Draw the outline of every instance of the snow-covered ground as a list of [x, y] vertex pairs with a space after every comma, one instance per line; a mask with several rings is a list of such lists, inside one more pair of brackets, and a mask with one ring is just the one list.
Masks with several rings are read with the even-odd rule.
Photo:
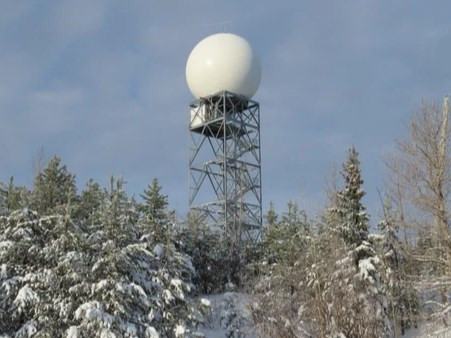
[[205, 338], [222, 338], [226, 337], [237, 338], [257, 338], [253, 331], [252, 321], [250, 313], [247, 307], [249, 297], [245, 294], [234, 292], [227, 292], [222, 294], [210, 295], [203, 297], [210, 302], [211, 310], [210, 314], [206, 319], [206, 328], [202, 330], [205, 334]]
[[[236, 338], [258, 338], [253, 329], [251, 314], [248, 307], [249, 301], [249, 296], [245, 294], [236, 292], [228, 292], [220, 294], [210, 295], [202, 297], [211, 308], [211, 313], [206, 316], [206, 327], [201, 330], [207, 338], [223, 338], [227, 337]], [[446, 328], [440, 327], [431, 323], [421, 322], [418, 328], [410, 328], [401, 338], [451, 338], [451, 327]]]
[[436, 325], [424, 323], [417, 328], [412, 328], [407, 331], [403, 338], [451, 338], [451, 327], [445, 328], [436, 326]]
[[420, 327], [416, 329], [409, 329], [404, 336], [401, 337], [405, 338], [451, 338], [451, 328], [445, 329]]

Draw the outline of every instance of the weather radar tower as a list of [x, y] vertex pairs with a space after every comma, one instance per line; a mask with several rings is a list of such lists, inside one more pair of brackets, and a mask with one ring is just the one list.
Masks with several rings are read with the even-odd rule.
[[262, 222], [261, 159], [260, 136], [260, 114], [259, 103], [251, 99], [257, 90], [261, 79], [261, 67], [259, 59], [246, 40], [234, 34], [222, 33], [209, 36], [196, 45], [189, 56], [186, 67], [186, 76], [188, 85], [196, 100], [190, 104], [190, 155], [189, 159], [190, 179], [190, 188], [189, 201], [190, 211], [197, 211], [206, 217], [207, 224], [223, 234], [239, 247], [245, 242], [253, 242], [259, 239]]

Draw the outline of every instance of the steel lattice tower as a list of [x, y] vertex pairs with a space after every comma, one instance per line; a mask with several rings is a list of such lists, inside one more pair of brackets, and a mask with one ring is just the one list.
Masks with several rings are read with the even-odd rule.
[[260, 114], [259, 103], [242, 96], [226, 91], [222, 91], [213, 95], [196, 100], [190, 104], [191, 119], [189, 128], [191, 141], [189, 162], [190, 174], [190, 190], [189, 203], [191, 211], [198, 211], [205, 215], [207, 222], [212, 228], [222, 232], [236, 243], [253, 242], [258, 240], [262, 223], [261, 161], [260, 134]]

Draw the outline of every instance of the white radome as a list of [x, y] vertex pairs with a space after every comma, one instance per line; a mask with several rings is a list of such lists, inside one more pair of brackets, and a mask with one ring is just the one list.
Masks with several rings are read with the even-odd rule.
[[261, 66], [260, 61], [248, 42], [241, 37], [234, 34], [226, 33], [220, 33], [209, 36], [198, 43], [189, 55], [186, 66], [186, 77], [188, 85], [193, 95], [197, 98], [208, 96], [224, 90], [250, 98], [256, 93], [261, 79]]

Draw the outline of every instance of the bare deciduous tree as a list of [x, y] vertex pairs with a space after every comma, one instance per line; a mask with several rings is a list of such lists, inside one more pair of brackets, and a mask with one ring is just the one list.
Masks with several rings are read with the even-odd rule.
[[[416, 271], [418, 275], [416, 279], [421, 290], [428, 292], [430, 299], [429, 305], [434, 304], [442, 315], [451, 310], [448, 300], [448, 293], [451, 283], [451, 240], [450, 236], [451, 150], [450, 144], [451, 138], [451, 127], [449, 121], [448, 99], [446, 96], [443, 109], [435, 102], [425, 102], [411, 120], [407, 140], [397, 142], [397, 152], [388, 156], [385, 162], [389, 170], [389, 178], [387, 184], [387, 191], [397, 209], [398, 221], [404, 236], [404, 243], [412, 248], [412, 257], [420, 269]], [[442, 316], [442, 320], [446, 321], [446, 316]], [[440, 302], [436, 302], [439, 294]]]

